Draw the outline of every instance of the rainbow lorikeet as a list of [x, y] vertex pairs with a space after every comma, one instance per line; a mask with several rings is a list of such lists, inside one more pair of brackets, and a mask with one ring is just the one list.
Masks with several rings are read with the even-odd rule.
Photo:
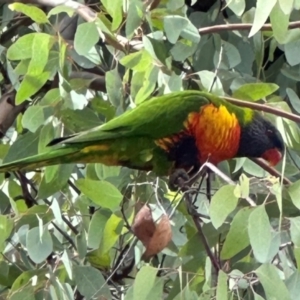
[[50, 148], [48, 152], [0, 165], [0, 172], [23, 170], [33, 170], [37, 168], [51, 165], [69, 163], [102, 163], [109, 166], [118, 165], [140, 170], [148, 171], [153, 170], [158, 176], [169, 175], [177, 169], [191, 170], [199, 168], [201, 164], [208, 160], [213, 164], [217, 164], [221, 161], [237, 157], [253, 157], [262, 158], [272, 165], [276, 165], [281, 160], [284, 147], [282, 137], [277, 129], [259, 113], [250, 109], [238, 107], [229, 103], [224, 100], [209, 93], [194, 91], [181, 91], [154, 98], [96, 128], [66, 137], [57, 138], [49, 143]]

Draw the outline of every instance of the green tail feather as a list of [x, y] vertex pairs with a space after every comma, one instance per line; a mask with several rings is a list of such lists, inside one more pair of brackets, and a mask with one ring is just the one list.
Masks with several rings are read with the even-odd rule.
[[67, 163], [78, 162], [80, 157], [80, 150], [76, 148], [71, 148], [67, 148], [57, 149], [52, 151], [17, 160], [10, 163], [10, 162], [0, 165], [0, 173], [8, 172], [17, 171], [23, 170], [30, 171], [43, 167], [53, 165]]

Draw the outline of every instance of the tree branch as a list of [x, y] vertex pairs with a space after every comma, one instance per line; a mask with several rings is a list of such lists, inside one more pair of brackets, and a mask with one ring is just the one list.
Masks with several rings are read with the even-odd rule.
[[[223, 31], [227, 31], [242, 30], [250, 31], [253, 25], [252, 23], [245, 23], [243, 24], [226, 24], [218, 25], [207, 27], [200, 28], [198, 31], [199, 31], [200, 35], [215, 33]], [[291, 29], [300, 28], [300, 21], [296, 21], [294, 22], [290, 22], [287, 29]], [[261, 27], [260, 31], [273, 31], [272, 24], [268, 23], [266, 24], [265, 24]]]
[[280, 109], [265, 105], [265, 104], [256, 103], [242, 100], [234, 98], [228, 97], [222, 97], [225, 99], [229, 102], [238, 106], [250, 108], [256, 110], [265, 111], [263, 112], [271, 113], [278, 116], [291, 120], [297, 123], [300, 123], [300, 116], [299, 116], [295, 114], [284, 111]]

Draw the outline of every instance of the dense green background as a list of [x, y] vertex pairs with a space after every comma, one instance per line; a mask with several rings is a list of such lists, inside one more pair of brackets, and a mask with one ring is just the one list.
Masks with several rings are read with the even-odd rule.
[[[273, 108], [272, 113], [265, 113], [281, 132], [287, 146], [286, 157], [275, 169], [285, 177], [285, 184], [248, 159], [237, 159], [220, 164], [218, 172], [212, 177], [212, 202], [207, 201], [204, 184], [196, 198], [198, 212], [207, 217], [198, 218], [211, 252], [221, 269], [217, 275], [196, 227], [196, 221], [189, 215], [182, 195], [169, 192], [166, 178], [157, 178], [152, 174], [96, 164], [82, 165], [61, 165], [30, 173], [0, 174], [0, 209], [0, 299], [114, 299], [172, 299], [270, 299], [300, 299], [300, 180], [300, 132], [298, 127], [300, 108], [299, 90], [300, 68], [300, 0], [269, 0], [187, 1], [191, 6], [186, 6], [183, 0], [109, 0], [80, 2], [57, 0], [32, 0], [22, 4], [0, 0], [0, 72], [1, 91], [0, 112], [0, 160], [8, 161], [45, 151], [46, 145], [52, 138], [88, 129], [107, 121], [153, 96], [190, 88], [209, 91], [220, 96], [230, 96], [261, 105], [260, 109]], [[173, 238], [169, 246], [148, 264], [140, 260], [144, 248], [127, 228], [134, 220], [136, 202], [149, 203], [155, 218], [165, 212], [170, 216]], [[283, 112], [291, 112], [286, 118], [282, 118]], [[230, 177], [237, 183], [231, 186]], [[255, 202], [245, 201], [248, 196]], [[136, 279], [126, 278], [127, 274]]]

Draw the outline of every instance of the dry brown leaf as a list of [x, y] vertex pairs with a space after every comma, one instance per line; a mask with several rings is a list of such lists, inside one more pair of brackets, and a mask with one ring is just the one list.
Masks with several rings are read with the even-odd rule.
[[132, 227], [132, 229], [135, 235], [143, 244], [146, 248], [148, 244], [156, 229], [156, 226], [154, 222], [152, 217], [151, 210], [147, 205], [144, 205], [139, 211], [135, 217]]
[[172, 238], [172, 233], [170, 221], [168, 216], [167, 215], [163, 215], [160, 220], [158, 224], [156, 225], [156, 229], [147, 246], [142, 258], [146, 260], [160, 252], [168, 245]]
[[155, 223], [152, 216], [151, 209], [145, 204], [139, 211], [136, 216], [132, 225], [132, 229], [137, 238], [142, 242], [146, 249], [142, 257], [142, 258], [146, 260], [155, 255], [164, 249], [168, 244], [172, 238], [172, 232], [171, 228], [170, 221], [167, 215], [163, 215], [157, 223]]

